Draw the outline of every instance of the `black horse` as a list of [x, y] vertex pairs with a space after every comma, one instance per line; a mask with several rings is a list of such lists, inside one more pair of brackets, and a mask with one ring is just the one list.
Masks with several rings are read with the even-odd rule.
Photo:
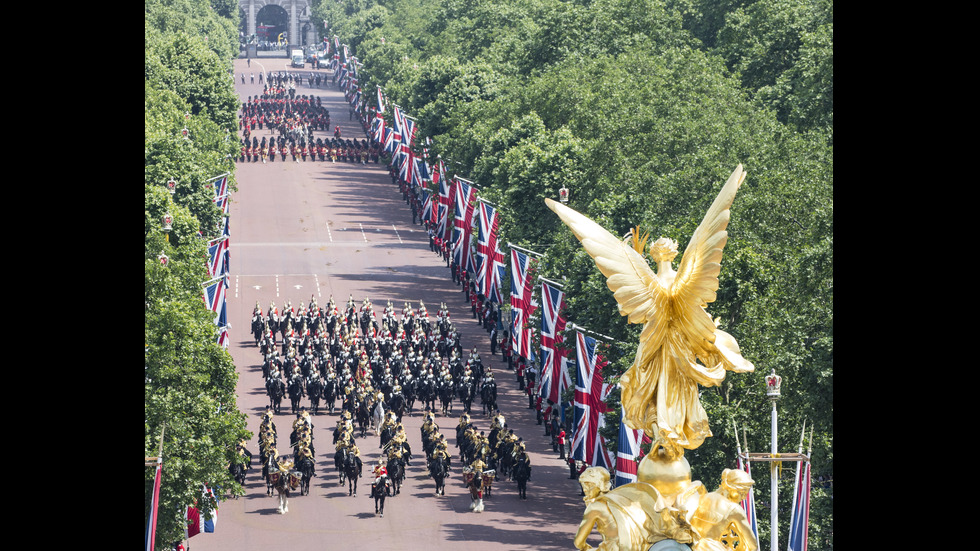
[[400, 393], [393, 394], [388, 404], [389, 411], [394, 412], [397, 422], [401, 422], [407, 407], [407, 402], [404, 396]]
[[320, 400], [323, 394], [324, 384], [321, 378], [317, 378], [309, 382], [307, 386], [307, 393], [310, 399], [311, 405], [311, 410], [313, 415], [316, 415], [318, 411]]
[[296, 466], [302, 475], [300, 490], [301, 495], [308, 495], [309, 493], [311, 479], [315, 476], [314, 461], [308, 457], [300, 459], [296, 464]]
[[399, 495], [401, 485], [405, 477], [404, 460], [401, 458], [396, 456], [389, 459], [387, 463], [387, 472], [393, 486], [393, 495]]
[[285, 393], [285, 384], [280, 378], [273, 378], [267, 385], [267, 393], [270, 399], [270, 406], [276, 414], [280, 413], [282, 399]]
[[356, 496], [358, 478], [361, 476], [361, 465], [356, 455], [345, 450], [345, 456], [343, 461], [341, 485], [345, 477], [349, 486], [349, 496]]
[[463, 409], [465, 413], [470, 413], [472, 402], [475, 396], [475, 384], [470, 380], [460, 382], [458, 389], [458, 395], [460, 400], [463, 405]]
[[297, 377], [290, 380], [288, 389], [288, 393], [290, 397], [292, 413], [294, 414], [298, 413], [300, 405], [300, 401], [304, 393], [302, 380]]
[[527, 499], [526, 493], [527, 487], [527, 483], [531, 474], [531, 469], [530, 460], [526, 453], [522, 453], [517, 459], [513, 469], [513, 477], [517, 482], [518, 486], [519, 498], [523, 500]]
[[448, 459], [441, 455], [431, 459], [429, 463], [429, 467], [430, 475], [435, 482], [436, 488], [436, 495], [445, 495], [445, 480], [448, 475], [449, 466]]
[[492, 415], [496, 411], [497, 393], [496, 384], [492, 381], [488, 381], [483, 384], [481, 388], [481, 398], [483, 409], [483, 413]]
[[387, 476], [382, 475], [378, 481], [372, 483], [371, 494], [375, 501], [376, 514], [380, 514], [383, 519], [384, 511], [385, 498], [391, 493], [391, 483]]

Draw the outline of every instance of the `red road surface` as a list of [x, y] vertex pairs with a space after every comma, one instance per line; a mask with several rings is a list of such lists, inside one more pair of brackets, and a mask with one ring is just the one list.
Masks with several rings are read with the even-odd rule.
[[[341, 549], [510, 549], [569, 550], [584, 508], [577, 481], [569, 479], [567, 465], [556, 456], [515, 380], [499, 357], [490, 355], [488, 335], [471, 315], [461, 288], [453, 284], [444, 260], [430, 251], [423, 227], [412, 223], [412, 213], [382, 165], [320, 162], [294, 163], [289, 159], [272, 163], [238, 163], [235, 170], [239, 188], [230, 210], [231, 275], [228, 304], [232, 335], [230, 350], [239, 373], [239, 408], [248, 415], [248, 428], [255, 434], [267, 403], [261, 371], [261, 355], [249, 336], [250, 314], [257, 302], [265, 312], [272, 302], [281, 308], [287, 300], [295, 307], [313, 297], [324, 306], [332, 295], [341, 306], [352, 295], [358, 304], [367, 296], [379, 312], [390, 299], [398, 312], [407, 300], [417, 309], [421, 299], [432, 316], [444, 301], [462, 335], [463, 350], [475, 348], [495, 372], [500, 396], [500, 409], [511, 429], [526, 442], [534, 465], [526, 502], [518, 499], [515, 482], [497, 481], [483, 513], [471, 513], [457, 451], [445, 496], [435, 496], [433, 481], [426, 475], [420, 435], [421, 415], [405, 417], [403, 423], [415, 456], [400, 495], [387, 500], [384, 518], [375, 516], [368, 471], [380, 455], [379, 438], [371, 434], [358, 441], [366, 471], [354, 498], [340, 485], [333, 467], [331, 436], [339, 415], [322, 413], [314, 418], [317, 473], [308, 496], [292, 495], [286, 515], [277, 514], [278, 498], [267, 496], [257, 459], [247, 479], [245, 497], [221, 501], [215, 533], [199, 534], [188, 542], [191, 549], [237, 551], [283, 549], [293, 551]], [[297, 88], [297, 94], [319, 95], [346, 137], [364, 137], [360, 124], [349, 120], [349, 109], [340, 91], [333, 84], [310, 89], [305, 83]], [[257, 72], [289, 70], [284, 59], [260, 59], [247, 68], [244, 60], [235, 61], [236, 86], [242, 99], [262, 92]], [[436, 417], [454, 452], [459, 403], [451, 416]], [[276, 420], [281, 439], [287, 439], [292, 420], [287, 400]], [[489, 419], [481, 416], [477, 399], [472, 416], [478, 428], [489, 431]], [[248, 447], [258, 457], [257, 439], [253, 437]], [[249, 72], [256, 72], [256, 84], [249, 84]], [[240, 73], [245, 72], [247, 84], [241, 85]], [[257, 136], [273, 134], [263, 129]]]

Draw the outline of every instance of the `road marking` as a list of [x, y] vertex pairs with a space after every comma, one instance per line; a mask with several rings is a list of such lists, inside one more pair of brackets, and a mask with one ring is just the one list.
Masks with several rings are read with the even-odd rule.
[[368, 240], [365, 233], [363, 228], [363, 224], [359, 223], [360, 229], [365, 242], [368, 242]]
[[402, 244], [403, 242], [401, 238], [397, 229], [394, 224], [392, 224], [393, 230], [394, 228], [395, 233], [398, 238], [399, 243]]
[[329, 221], [326, 225], [326, 227], [328, 235], [330, 242], [333, 242], [332, 235], [331, 230], [330, 232]]
[[275, 277], [276, 287], [276, 295], [277, 299], [280, 295], [279, 292], [279, 278], [278, 273]]

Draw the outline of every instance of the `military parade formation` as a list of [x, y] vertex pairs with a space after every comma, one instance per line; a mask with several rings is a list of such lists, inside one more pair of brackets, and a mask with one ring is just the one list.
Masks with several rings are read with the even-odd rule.
[[307, 95], [297, 95], [295, 85], [300, 80], [299, 76], [286, 72], [271, 74], [264, 85], [262, 94], [248, 97], [239, 110], [240, 150], [236, 161], [250, 163], [254, 162], [269, 163], [290, 161], [295, 162], [318, 162], [379, 163], [381, 153], [379, 145], [369, 143], [366, 139], [354, 139], [342, 136], [340, 126], [335, 126], [330, 137], [331, 121], [329, 110], [324, 107], [319, 96]]
[[[279, 513], [287, 512], [290, 491], [308, 494], [317, 461], [313, 438], [313, 419], [322, 413], [338, 415], [333, 435], [333, 465], [339, 484], [347, 487], [349, 496], [357, 496], [357, 483], [364, 475], [363, 457], [357, 443], [372, 432], [380, 438], [378, 463], [369, 467], [376, 514], [383, 515], [385, 498], [398, 496], [414, 455], [402, 421], [403, 416], [422, 411], [421, 441], [426, 473], [435, 483], [435, 495], [445, 495], [445, 483], [453, 463], [449, 442], [436, 423], [437, 415], [450, 416], [461, 410], [454, 434], [463, 482], [472, 494], [471, 511], [483, 511], [483, 499], [490, 496], [495, 480], [517, 480], [519, 499], [526, 499], [527, 480], [530, 476], [530, 461], [523, 438], [515, 435], [496, 406], [496, 383], [491, 365], [485, 364], [475, 348], [465, 354], [457, 329], [445, 304], [431, 317], [422, 301], [417, 308], [406, 302], [399, 313], [390, 301], [378, 311], [367, 297], [358, 304], [352, 296], [341, 306], [332, 298], [322, 307], [313, 298], [295, 308], [288, 300], [282, 307], [255, 305], [250, 323], [253, 339], [262, 356], [262, 377], [269, 403], [261, 421], [258, 437], [263, 479], [269, 496], [279, 494]], [[289, 439], [290, 455], [280, 455], [275, 419], [287, 397], [294, 420]], [[490, 420], [488, 431], [480, 430], [471, 415], [479, 398], [481, 414]], [[240, 452], [248, 455], [243, 443]]]

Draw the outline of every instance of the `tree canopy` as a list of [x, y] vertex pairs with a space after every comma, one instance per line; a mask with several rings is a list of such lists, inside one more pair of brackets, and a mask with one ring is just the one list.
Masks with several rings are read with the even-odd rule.
[[[184, 538], [187, 507], [195, 505], [207, 517], [216, 505], [204, 497], [203, 487], [241, 493], [228, 472], [238, 443], [249, 438], [244, 415], [238, 410], [236, 392], [237, 374], [230, 354], [218, 344], [215, 314], [204, 304], [202, 284], [209, 281], [207, 241], [221, 236], [224, 214], [215, 203], [214, 178], [231, 171], [230, 155], [236, 152], [235, 128], [237, 104], [230, 73], [232, 56], [237, 54], [238, 5], [218, 0], [147, 0], [145, 23], [145, 81], [144, 85], [145, 175], [144, 325], [145, 457], [162, 458], [162, 480], [158, 505], [157, 544], [165, 547]], [[149, 515], [154, 470], [145, 469], [145, 514]], [[168, 214], [172, 219], [171, 229], [165, 230], [160, 220]], [[176, 182], [172, 192], [166, 187], [169, 180]]]
[[[729, 375], [721, 387], [701, 389], [715, 436], [689, 454], [698, 478], [711, 486], [724, 468], [734, 467], [736, 441], [745, 435], [750, 451], [768, 450], [770, 407], [763, 378], [773, 369], [785, 380], [780, 404], [780, 443], [795, 452], [804, 425], [813, 430], [812, 461], [814, 476], [833, 477], [833, 1], [751, 0], [712, 2], [701, 0], [364, 0], [320, 3], [313, 14], [364, 64], [359, 76], [419, 121], [417, 130], [456, 173], [474, 182], [481, 196], [499, 206], [501, 242], [530, 246], [547, 253], [538, 270], [541, 276], [566, 282], [567, 319], [623, 343], [608, 347], [607, 381], [614, 381], [631, 364], [640, 327], [627, 325], [595, 265], [570, 233], [544, 205], [543, 197], [556, 198], [563, 184], [571, 191], [569, 204], [620, 236], [632, 228], [675, 239], [683, 248], [732, 169], [741, 163], [749, 175], [734, 203], [717, 299], [708, 309], [756, 366], [754, 374]], [[832, 547], [832, 487], [815, 486], [810, 541], [817, 548]], [[606, 436], [614, 442], [619, 420], [615, 392]], [[768, 488], [768, 471], [756, 475], [757, 488]], [[768, 539], [768, 519], [759, 518], [762, 538]], [[383, 10], [370, 27], [359, 22]]]

